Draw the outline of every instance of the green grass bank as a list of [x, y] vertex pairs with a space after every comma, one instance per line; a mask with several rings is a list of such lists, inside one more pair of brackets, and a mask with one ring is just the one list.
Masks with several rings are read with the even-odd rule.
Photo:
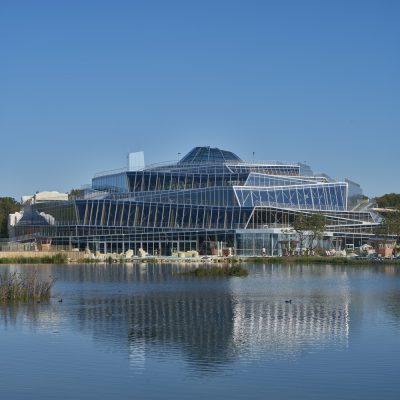
[[68, 263], [68, 256], [58, 253], [53, 255], [35, 256], [36, 257], [30, 256], [4, 257], [0, 257], [0, 264], [63, 264]]

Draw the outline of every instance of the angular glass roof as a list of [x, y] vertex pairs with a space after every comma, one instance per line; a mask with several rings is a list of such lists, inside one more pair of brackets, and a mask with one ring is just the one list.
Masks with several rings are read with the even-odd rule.
[[32, 209], [32, 207], [28, 205], [24, 207], [24, 212], [22, 217], [19, 222], [21, 225], [23, 224], [48, 225], [48, 223], [45, 218], [41, 215], [35, 210]]
[[207, 146], [205, 147], [195, 147], [179, 161], [179, 164], [196, 163], [222, 163], [232, 161], [242, 161], [237, 155], [229, 151], [218, 149], [220, 148], [212, 148]]

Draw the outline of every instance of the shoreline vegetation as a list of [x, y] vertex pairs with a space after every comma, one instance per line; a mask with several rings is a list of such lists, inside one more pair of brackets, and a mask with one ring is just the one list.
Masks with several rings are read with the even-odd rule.
[[0, 304], [5, 304], [16, 302], [25, 302], [34, 301], [39, 302], [45, 300], [49, 300], [51, 296], [51, 290], [55, 280], [53, 277], [48, 280], [39, 279], [37, 271], [29, 273], [8, 272], [0, 273]]
[[198, 277], [202, 278], [203, 277], [245, 277], [248, 275], [248, 271], [240, 265], [235, 265], [231, 266], [224, 264], [226, 265], [220, 266], [199, 267], [195, 269], [178, 273], [178, 275], [185, 275]]
[[30, 256], [26, 256], [6, 257], [2, 257], [0, 252], [0, 264], [68, 264], [68, 257], [60, 253], [57, 253], [53, 255], [35, 256], [36, 257]]
[[283, 257], [250, 257], [246, 259], [246, 263], [265, 264], [331, 264], [354, 265], [377, 264], [381, 264], [400, 265], [400, 259], [370, 258], [337, 257], [321, 256], [287, 256]]
[[69, 259], [66, 254], [58, 253], [51, 255], [23, 256], [20, 252], [18, 256], [1, 257], [0, 251], [0, 264], [69, 264], [86, 263], [90, 264], [137, 263], [159, 264], [160, 263], [186, 263], [221, 264], [219, 265], [232, 264], [329, 264], [358, 265], [372, 264], [400, 265], [400, 259], [370, 258], [335, 257], [329, 256], [282, 256], [266, 257], [258, 256], [240, 257], [236, 256], [224, 257], [213, 257], [209, 256], [195, 257], [170, 257], [156, 256], [127, 258], [123, 256], [116, 255], [100, 258], [81, 258], [74, 260]]

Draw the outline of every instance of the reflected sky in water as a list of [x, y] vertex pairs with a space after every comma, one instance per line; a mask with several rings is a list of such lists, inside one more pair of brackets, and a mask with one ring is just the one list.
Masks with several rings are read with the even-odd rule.
[[399, 398], [400, 384], [398, 378], [400, 339], [400, 274], [399, 268], [386, 266], [313, 266], [249, 265], [249, 276], [245, 278], [200, 279], [177, 274], [186, 267], [175, 265], [127, 265], [13, 266], [0, 266], [0, 271], [37, 269], [44, 278], [50, 276], [57, 278], [51, 302], [0, 306], [0, 354], [5, 368], [0, 379], [0, 398], [25, 399], [88, 399], [227, 398], [232, 399], [257, 398], [332, 398], [353, 399]]

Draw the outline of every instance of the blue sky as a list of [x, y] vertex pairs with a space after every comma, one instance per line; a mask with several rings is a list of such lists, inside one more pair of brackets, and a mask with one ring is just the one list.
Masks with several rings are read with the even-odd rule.
[[147, 163], [176, 159], [197, 145], [211, 145], [231, 150], [243, 158], [264, 160], [307, 161], [316, 172], [324, 172], [336, 178], [348, 177], [360, 183], [368, 196], [400, 191], [399, 167], [400, 107], [400, 1], [284, 1], [188, 1], [115, 1], [25, 1], [1, 0], [0, 5], [0, 149], [0, 196], [8, 195], [16, 197], [40, 190], [68, 190], [89, 182], [94, 172], [124, 167], [128, 151], [144, 150]]

